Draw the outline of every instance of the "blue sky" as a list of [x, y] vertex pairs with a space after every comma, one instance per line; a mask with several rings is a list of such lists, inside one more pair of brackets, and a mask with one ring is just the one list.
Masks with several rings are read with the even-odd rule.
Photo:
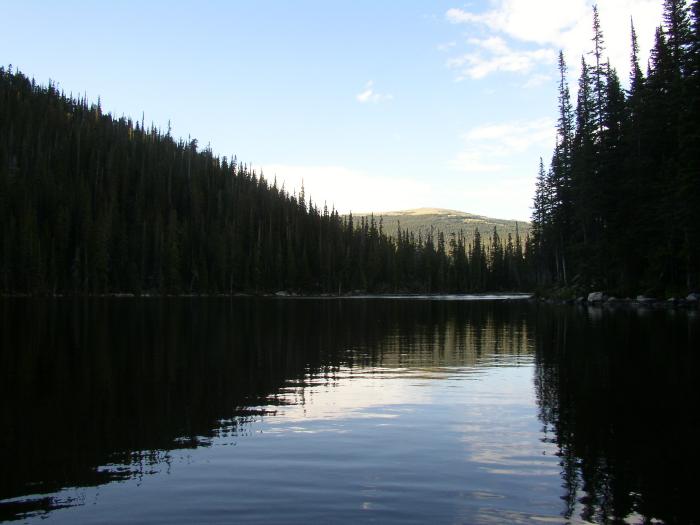
[[[581, 54], [590, 49], [591, 1], [583, 0], [400, 1], [311, 1], [105, 2], [0, 0], [3, 28], [0, 32], [0, 64], [12, 64], [42, 83], [52, 78], [67, 92], [84, 94], [118, 116], [128, 115], [165, 128], [170, 120], [175, 136], [191, 136], [221, 155], [236, 155], [292, 189], [304, 182], [306, 191], [316, 202], [334, 204], [341, 212], [385, 211], [418, 207], [450, 208], [502, 218], [528, 219], [539, 157], [549, 158], [553, 146], [556, 111], [556, 52], [565, 50], [574, 85]], [[634, 16], [645, 61], [661, 14], [661, 0], [599, 0], [601, 22], [612, 63], [626, 79], [628, 68], [630, 15]]]

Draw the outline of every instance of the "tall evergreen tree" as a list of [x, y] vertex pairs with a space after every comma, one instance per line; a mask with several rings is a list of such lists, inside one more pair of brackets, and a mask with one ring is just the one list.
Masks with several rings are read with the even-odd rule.
[[608, 72], [607, 67], [607, 62], [604, 55], [605, 51], [605, 44], [598, 11], [597, 5], [593, 4], [593, 50], [591, 51], [594, 61], [593, 65], [590, 70], [592, 85], [593, 102], [591, 108], [598, 135], [602, 134], [604, 127], [604, 112], [607, 76]]
[[690, 289], [700, 287], [700, 208], [697, 204], [700, 200], [700, 128], [698, 124], [700, 120], [700, 1], [694, 0], [691, 6], [691, 21], [687, 39], [687, 58], [683, 90], [685, 102], [679, 124], [680, 136], [678, 165], [679, 165], [676, 201], [679, 205], [678, 216], [679, 223], [683, 225], [682, 240], [682, 264], [684, 268], [686, 286]]
[[[698, 285], [700, 233], [697, 203], [700, 199], [700, 142], [697, 126], [699, 120], [700, 39], [698, 35], [698, 1], [694, 0], [689, 11], [683, 0], [664, 0], [664, 25], [657, 29], [646, 77], [639, 66], [639, 50], [635, 28], [631, 23], [631, 66], [628, 92], [623, 92], [618, 76], [603, 55], [604, 45], [597, 7], [593, 11], [593, 65], [582, 59], [570, 163], [570, 214], [560, 213], [564, 199], [565, 150], [558, 138], [549, 172], [540, 166], [534, 204], [532, 243], [537, 276], [550, 274], [558, 285], [569, 281], [555, 264], [552, 271], [550, 256], [557, 251], [556, 231], [567, 232], [563, 245], [568, 254], [571, 281], [582, 287], [603, 287], [625, 293], [634, 292], [661, 293], [665, 290], [692, 289]], [[563, 106], [560, 84], [558, 136], [562, 136]]]

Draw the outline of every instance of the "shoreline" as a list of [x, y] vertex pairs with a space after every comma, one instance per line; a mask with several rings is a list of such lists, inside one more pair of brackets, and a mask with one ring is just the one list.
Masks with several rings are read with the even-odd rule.
[[564, 305], [570, 305], [602, 308], [625, 307], [664, 309], [673, 308], [698, 308], [700, 305], [700, 293], [690, 292], [686, 297], [672, 297], [665, 299], [639, 295], [634, 298], [630, 297], [620, 298], [613, 296], [608, 296], [603, 292], [590, 292], [586, 297], [580, 296], [575, 299], [569, 298], [565, 299], [542, 295], [537, 295], [533, 296], [533, 300], [540, 303]]
[[674, 298], [662, 299], [640, 295], [634, 298], [629, 297], [621, 298], [606, 295], [602, 292], [592, 292], [586, 297], [564, 298], [532, 292], [491, 292], [469, 293], [420, 293], [416, 292], [406, 293], [370, 293], [360, 289], [342, 294], [324, 293], [301, 293], [284, 291], [272, 292], [246, 292], [198, 294], [190, 293], [174, 294], [149, 292], [143, 293], [118, 292], [99, 294], [80, 293], [50, 294], [0, 294], [0, 300], [5, 299], [190, 299], [194, 298], [205, 299], [261, 298], [276, 299], [362, 299], [461, 301], [526, 301], [539, 304], [581, 306], [601, 308], [628, 307], [658, 309], [681, 308], [700, 308], [700, 294], [692, 293], [683, 298]]
[[531, 300], [535, 297], [534, 293], [522, 292], [492, 292], [470, 293], [422, 293], [418, 292], [404, 293], [400, 292], [384, 293], [372, 293], [359, 290], [342, 294], [324, 293], [302, 293], [282, 291], [274, 292], [266, 292], [204, 293], [200, 294], [190, 293], [175, 294], [147, 292], [138, 294], [127, 292], [117, 292], [100, 294], [82, 293], [48, 294], [31, 294], [27, 293], [5, 294], [0, 294], [0, 299], [13, 298], [53, 298], [57, 299], [66, 298], [96, 298], [135, 299], [144, 298], [148, 299], [159, 298], [237, 298], [242, 297], [261, 298], [296, 299], [422, 299], [456, 300], [469, 298], [475, 300]]

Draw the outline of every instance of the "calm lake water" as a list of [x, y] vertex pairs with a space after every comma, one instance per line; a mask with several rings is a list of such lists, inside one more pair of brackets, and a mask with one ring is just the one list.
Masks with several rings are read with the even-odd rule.
[[181, 299], [0, 300], [0, 521], [72, 523], [477, 523], [697, 522], [698, 403], [699, 312], [560, 307], [499, 299], [468, 301], [443, 299]]

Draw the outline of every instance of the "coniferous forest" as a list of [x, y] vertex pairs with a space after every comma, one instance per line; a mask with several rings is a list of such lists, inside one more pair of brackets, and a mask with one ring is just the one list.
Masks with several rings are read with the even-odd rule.
[[[0, 47], [9, 57], [0, 67], [0, 522], [133, 523], [524, 523], [699, 523], [694, 480], [698, 476], [700, 341], [700, 0], [622, 1], [635, 15], [620, 14], [620, 0], [573, 1], [480, 0], [455, 2], [336, 2], [322, 10], [313, 2], [172, 2], [167, 9], [145, 2], [5, 2]], [[220, 151], [170, 125], [169, 117], [194, 123], [227, 149]], [[163, 117], [160, 125], [124, 111], [139, 94]], [[77, 81], [113, 91], [112, 100], [68, 92]], [[43, 78], [46, 67], [65, 74], [65, 85]], [[553, 53], [552, 42], [562, 42], [582, 57]], [[634, 20], [648, 38], [640, 50]], [[531, 224], [507, 220], [533, 212]], [[307, 187], [289, 185], [303, 175]]]
[[208, 148], [199, 148], [196, 140], [174, 139], [168, 131], [102, 112], [101, 103], [66, 95], [55, 84], [41, 85], [9, 67], [0, 69], [0, 292], [42, 294], [85, 293], [220, 293], [289, 291], [306, 293], [391, 292], [447, 292], [554, 289], [577, 294], [599, 288], [621, 294], [648, 293], [658, 295], [696, 289], [700, 283], [700, 13], [699, 1], [664, 0], [664, 21], [658, 28], [648, 66], [640, 65], [636, 32], [631, 23], [631, 71], [627, 90], [605, 55], [605, 41], [597, 11], [593, 9], [592, 51], [582, 59], [575, 104], [570, 93], [565, 58], [560, 52], [557, 141], [548, 169], [541, 160], [533, 208], [532, 238], [500, 237], [496, 231], [446, 235], [438, 230], [419, 236], [404, 230], [386, 231], [380, 218], [343, 216], [325, 205], [321, 208], [303, 193], [292, 194], [235, 158], [218, 157]]
[[447, 236], [437, 231], [419, 237], [406, 231], [385, 232], [380, 218], [345, 218], [301, 194], [292, 195], [239, 161], [215, 156], [209, 148], [199, 149], [196, 140], [175, 140], [171, 134], [124, 117], [118, 118], [103, 113], [100, 105], [65, 95], [52, 82], [43, 87], [9, 67], [0, 73], [0, 292], [41, 294], [88, 293], [212, 293], [263, 292], [344, 293], [357, 290], [373, 292], [433, 292], [525, 289], [529, 286], [524, 251], [525, 240], [516, 235], [501, 239], [495, 230], [488, 239], [476, 231], [472, 243], [462, 234]]
[[581, 72], [575, 106], [570, 97], [564, 55], [559, 56], [559, 107], [556, 146], [548, 170], [541, 160], [533, 214], [533, 253], [536, 284], [578, 291], [602, 289], [621, 294], [644, 293], [659, 295], [691, 290], [700, 286], [700, 3], [695, 0], [688, 7], [684, 0], [664, 0], [663, 24], [657, 28], [648, 66], [639, 62], [636, 31], [631, 24], [631, 70], [628, 90], [623, 90], [619, 77], [605, 56], [605, 42], [597, 10], [593, 12], [592, 51], [581, 59]]

